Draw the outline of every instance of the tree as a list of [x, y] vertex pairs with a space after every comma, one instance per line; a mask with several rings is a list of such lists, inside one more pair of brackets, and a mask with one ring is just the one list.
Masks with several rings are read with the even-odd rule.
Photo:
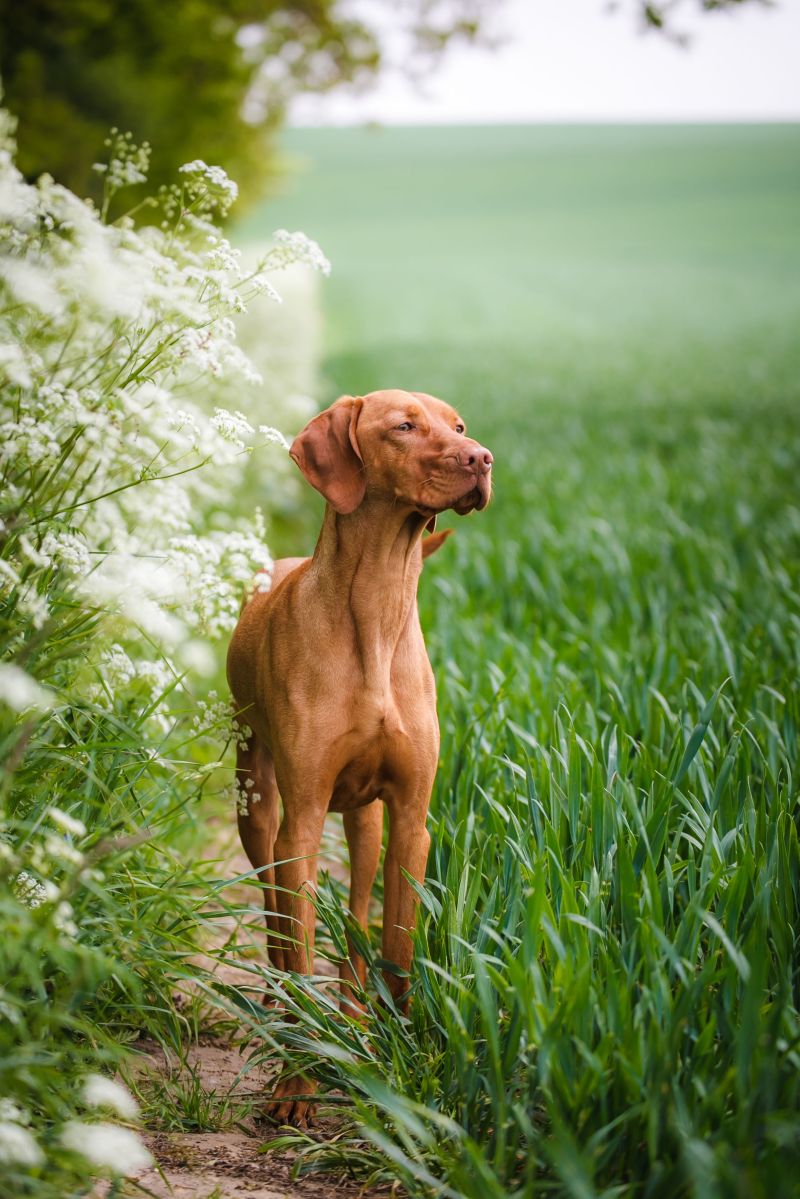
[[[7, 104], [19, 116], [19, 166], [29, 178], [46, 170], [77, 193], [99, 195], [99, 183], [91, 171], [112, 125], [152, 144], [151, 181], [156, 185], [173, 180], [178, 164], [200, 158], [223, 166], [239, 183], [244, 199], [258, 197], [276, 169], [275, 135], [292, 97], [301, 92], [324, 92], [346, 83], [365, 86], [389, 65], [415, 78], [426, 75], [454, 40], [487, 41], [489, 16], [502, 9], [502, 0], [361, 0], [356, 16], [349, 0], [0, 0], [0, 73]], [[680, 42], [679, 14], [691, 3], [708, 13], [770, 0], [610, 0], [609, 8], [633, 9], [647, 25]]]
[[[662, 33], [677, 44], [685, 46], [689, 44], [689, 39], [680, 27], [680, 16], [690, 5], [684, 0], [636, 0], [636, 4], [645, 27]], [[773, 0], [691, 0], [692, 7], [706, 14], [735, 10], [747, 4], [750, 8], [759, 3], [762, 7], [773, 7]], [[619, 0], [611, 0], [608, 7], [612, 11], [620, 7]]]
[[151, 181], [157, 185], [172, 180], [178, 164], [198, 158], [222, 165], [239, 182], [245, 197], [259, 195], [275, 166], [274, 133], [282, 123], [290, 97], [301, 91], [324, 92], [345, 82], [363, 84], [375, 77], [401, 33], [405, 70], [422, 73], [454, 39], [478, 39], [488, 0], [409, 0], [402, 6], [387, 0], [372, 0], [370, 19], [348, 15], [342, 0], [109, 0], [0, 0], [0, 17], [4, 34], [0, 50], [0, 71], [7, 105], [19, 116], [19, 166], [29, 178], [46, 170], [79, 194], [98, 194], [91, 170], [110, 127], [116, 126], [152, 144]]

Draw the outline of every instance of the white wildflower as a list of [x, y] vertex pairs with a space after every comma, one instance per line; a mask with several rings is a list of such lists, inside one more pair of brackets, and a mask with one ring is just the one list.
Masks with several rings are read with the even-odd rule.
[[206, 259], [208, 266], [214, 269], [241, 275], [241, 250], [234, 248], [226, 238], [219, 238], [215, 243], [212, 249], [207, 252]]
[[7, 1164], [14, 1164], [30, 1167], [39, 1165], [43, 1160], [43, 1154], [35, 1139], [29, 1130], [13, 1120], [0, 1120], [0, 1162]]
[[61, 1135], [61, 1142], [64, 1147], [84, 1157], [96, 1167], [107, 1168], [119, 1176], [130, 1177], [152, 1165], [152, 1156], [134, 1131], [105, 1122], [94, 1123], [72, 1120], [65, 1125]]
[[249, 811], [248, 802], [248, 796], [246, 791], [239, 786], [238, 782], [233, 784], [232, 790], [232, 794], [234, 801], [237, 815], [243, 816], [247, 816]]
[[[0, 345], [0, 378], [4, 376], [7, 382], [13, 386], [28, 388], [32, 386], [32, 377], [29, 358], [20, 346], [12, 344]], [[7, 447], [5, 451], [0, 450], [0, 454], [6, 457], [11, 450]]]
[[57, 837], [53, 835], [47, 835], [44, 840], [44, 851], [49, 858], [53, 858], [66, 864], [79, 866], [83, 864], [84, 855], [70, 844], [66, 839]]
[[34, 417], [23, 415], [18, 420], [8, 421], [0, 425], [0, 458], [13, 461], [18, 464], [24, 463], [29, 466], [48, 465], [57, 459], [60, 449], [55, 429], [46, 422], [39, 421]]
[[241, 448], [244, 448], [244, 439], [250, 436], [254, 431], [247, 419], [241, 412], [230, 412], [221, 408], [215, 408], [211, 424], [225, 441], [229, 441]]
[[203, 372], [207, 372], [215, 376], [222, 375], [223, 367], [218, 352], [217, 343], [209, 332], [191, 328], [184, 330], [179, 342], [181, 355], [188, 363], [197, 367]]
[[252, 284], [256, 294], [265, 296], [273, 302], [279, 304], [283, 304], [283, 297], [267, 278], [265, 275], [258, 274], [252, 279]]
[[136, 1101], [126, 1087], [114, 1080], [98, 1074], [94, 1073], [87, 1076], [84, 1082], [82, 1095], [84, 1103], [88, 1106], [98, 1108], [102, 1107], [111, 1109], [124, 1119], [134, 1119], [138, 1114], [139, 1109]]
[[14, 1101], [7, 1097], [0, 1097], [0, 1121], [9, 1121], [24, 1125], [30, 1124], [30, 1114], [26, 1111], [18, 1106]]
[[72, 938], [77, 937], [79, 931], [77, 925], [74, 920], [74, 912], [71, 904], [66, 901], [62, 901], [57, 906], [53, 914], [53, 924], [56, 929], [67, 937]]
[[20, 583], [21, 577], [19, 571], [15, 569], [13, 565], [5, 560], [0, 559], [0, 590], [9, 590], [15, 587]]
[[120, 690], [124, 690], [127, 685], [136, 675], [136, 667], [124, 648], [116, 642], [100, 655], [99, 669], [110, 693]]
[[[100, 211], [48, 177], [28, 184], [14, 165], [13, 120], [0, 109], [0, 468], [4, 477], [4, 553], [0, 565], [0, 588], [16, 623], [8, 661], [0, 666], [0, 702], [21, 713], [49, 709], [63, 701], [10, 660], [24, 644], [39, 644], [35, 630], [100, 611], [104, 619], [86, 640], [86, 661], [74, 658], [79, 699], [112, 712], [141, 713], [145, 755], [162, 770], [173, 769], [168, 748], [162, 758], [150, 753], [149, 733], [162, 738], [172, 730], [171, 697], [184, 670], [209, 676], [219, 665], [214, 639], [227, 635], [235, 624], [246, 586], [268, 590], [272, 565], [259, 515], [242, 532], [226, 527], [232, 467], [248, 465], [242, 450], [266, 439], [286, 444], [268, 424], [252, 428], [277, 403], [288, 424], [298, 423], [295, 393], [311, 390], [306, 335], [286, 334], [290, 305], [273, 317], [283, 323], [270, 346], [256, 303], [252, 344], [265, 378], [262, 393], [254, 390], [260, 374], [237, 343], [234, 318], [263, 292], [277, 298], [266, 273], [299, 263], [304, 297], [310, 297], [308, 266], [329, 268], [317, 245], [301, 235], [280, 231], [263, 257], [247, 263], [211, 220], [231, 205], [237, 189], [222, 169], [199, 160], [187, 164], [162, 204], [165, 224], [104, 223], [109, 203], [118, 189], [144, 180], [150, 150], [115, 130], [109, 140], [110, 162], [100, 166], [105, 192]], [[68, 933], [74, 920], [46, 873], [86, 863], [69, 839], [83, 834], [51, 812], [56, 828], [32, 846], [15, 891], [30, 906], [52, 901], [54, 917]], [[283, 456], [274, 454], [275, 493], [292, 486]], [[287, 298], [298, 285], [289, 269], [283, 276]], [[30, 519], [31, 495], [36, 495], [36, 525]], [[301, 378], [287, 380], [284, 372], [300, 368]], [[11, 875], [23, 863], [11, 856]]]
[[55, 900], [59, 894], [58, 888], [48, 878], [42, 881], [38, 880], [27, 871], [22, 871], [15, 879], [15, 889], [18, 899], [29, 908], [37, 908], [46, 902]]
[[134, 143], [132, 134], [128, 132], [121, 133], [116, 129], [112, 129], [110, 137], [105, 140], [105, 145], [110, 149], [110, 158], [108, 163], [93, 163], [93, 171], [105, 176], [105, 181], [112, 194], [124, 187], [141, 183], [146, 181], [150, 162], [150, 143], [144, 142], [140, 145]]
[[80, 882], [86, 885], [92, 882], [101, 882], [104, 880], [104, 876], [103, 872], [95, 868], [84, 868], [79, 875]]
[[52, 561], [70, 572], [79, 575], [88, 574], [92, 565], [92, 560], [84, 538], [80, 535], [67, 532], [58, 532], [48, 531], [42, 541], [41, 552]]
[[229, 700], [219, 700], [217, 691], [210, 691], [206, 699], [197, 701], [195, 714], [192, 721], [193, 730], [199, 734], [207, 733], [213, 730], [226, 740], [233, 736], [233, 709]]
[[0, 260], [0, 274], [9, 290], [18, 303], [36, 308], [41, 313], [48, 317], [58, 317], [63, 313], [65, 306], [65, 299], [54, 284], [54, 278], [52, 273], [32, 262], [8, 257]]
[[267, 259], [270, 265], [276, 266], [300, 263], [307, 265], [327, 276], [331, 270], [331, 265], [316, 241], [301, 232], [290, 232], [284, 229], [279, 229], [273, 233], [274, 248], [272, 252], [274, 256], [272, 260]]
[[115, 613], [139, 627], [159, 645], [169, 646], [180, 642], [185, 634], [183, 622], [168, 609], [171, 604], [180, 604], [186, 597], [178, 580], [161, 557], [154, 561], [129, 555], [121, 551], [108, 556], [86, 582], [87, 600], [104, 607], [108, 612]]
[[[50, 615], [50, 610], [46, 597], [36, 591], [34, 587], [28, 587], [21, 595], [17, 604], [18, 611], [29, 618], [34, 628], [38, 630], [42, 628]], [[52, 706], [52, 702], [48, 702], [47, 707]], [[35, 706], [42, 707], [41, 703]]]
[[264, 436], [267, 442], [276, 443], [288, 451], [291, 446], [283, 434], [277, 429], [273, 427], [264, 425], [258, 425], [258, 432]]
[[195, 181], [204, 183], [213, 194], [218, 195], [220, 200], [225, 206], [224, 210], [238, 198], [238, 185], [230, 179], [222, 167], [214, 165], [207, 165], [203, 160], [198, 159], [182, 165], [179, 169], [180, 174], [194, 177]]
[[85, 836], [87, 831], [85, 824], [81, 821], [65, 812], [61, 809], [51, 805], [47, 810], [50, 819], [63, 831], [78, 837]]
[[185, 434], [190, 444], [194, 447], [199, 443], [200, 435], [196, 414], [182, 409], [177, 409], [174, 413], [170, 413], [169, 418], [170, 422], [178, 432]]
[[234, 738], [236, 745], [242, 748], [246, 748], [249, 741], [253, 735], [252, 730], [247, 724], [242, 723], [240, 717], [234, 718], [233, 730]]

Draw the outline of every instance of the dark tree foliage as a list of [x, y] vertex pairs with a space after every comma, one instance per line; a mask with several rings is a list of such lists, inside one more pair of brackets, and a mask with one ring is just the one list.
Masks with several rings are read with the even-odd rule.
[[412, 74], [423, 72], [454, 38], [477, 39], [488, 0], [376, 0], [358, 9], [367, 16], [350, 17], [342, 0], [0, 0], [0, 72], [6, 105], [19, 117], [19, 166], [30, 178], [46, 170], [80, 194], [98, 193], [91, 165], [100, 157], [109, 128], [115, 125], [152, 144], [151, 182], [156, 185], [173, 180], [179, 163], [197, 158], [224, 166], [238, 181], [245, 197], [259, 195], [275, 166], [274, 133], [283, 120], [289, 99], [298, 92], [323, 92], [343, 83], [366, 84], [389, 59], [388, 41], [400, 51], [401, 67]]
[[[716, 13], [735, 10], [745, 5], [752, 8], [756, 3], [764, 7], [774, 7], [773, 0], [652, 0], [636, 0], [644, 23], [647, 28], [656, 30], [664, 34], [679, 45], [689, 45], [689, 39], [681, 26], [681, 16], [691, 9], [705, 13]], [[621, 7], [619, 0], [611, 0], [608, 7], [613, 10]]]

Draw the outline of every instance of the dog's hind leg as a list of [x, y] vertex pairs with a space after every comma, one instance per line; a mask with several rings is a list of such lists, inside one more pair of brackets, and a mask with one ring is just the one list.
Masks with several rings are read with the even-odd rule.
[[258, 876], [263, 888], [264, 904], [267, 927], [267, 947], [271, 964], [278, 969], [284, 969], [284, 955], [279, 924], [277, 896], [275, 889], [274, 850], [280, 819], [280, 800], [271, 755], [264, 745], [252, 734], [246, 744], [237, 748], [236, 778], [239, 795], [238, 827], [242, 844], [253, 868], [258, 870]]

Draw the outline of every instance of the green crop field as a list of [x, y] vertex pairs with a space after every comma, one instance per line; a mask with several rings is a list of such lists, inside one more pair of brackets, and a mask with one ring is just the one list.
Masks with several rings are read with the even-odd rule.
[[356, 1120], [333, 1145], [309, 1142], [306, 1163], [341, 1161], [366, 1176], [399, 1177], [411, 1194], [496, 1199], [507, 1196], [789, 1197], [800, 1174], [800, 877], [798, 764], [800, 624], [800, 129], [755, 126], [292, 131], [285, 146], [297, 169], [284, 193], [241, 225], [239, 238], [257, 240], [281, 224], [316, 236], [334, 264], [323, 294], [327, 318], [326, 398], [390, 386], [435, 392], [460, 408], [472, 433], [494, 451], [496, 496], [488, 512], [469, 517], [424, 572], [421, 613], [437, 678], [444, 744], [431, 818], [433, 845], [419, 924], [411, 1023], [376, 1016], [366, 1031], [318, 1007], [313, 987], [298, 982], [293, 993], [299, 1019], [266, 1033], [315, 1068], [324, 1088], [357, 1096]]
[[288, 181], [285, 196], [253, 213], [239, 230], [242, 238], [264, 238], [277, 225], [303, 229], [320, 241], [334, 265], [326, 304], [331, 350], [397, 354], [399, 345], [520, 347], [541, 362], [594, 338], [603, 343], [655, 338], [675, 349], [699, 340], [794, 326], [799, 299], [797, 205], [800, 182], [800, 130], [791, 126], [714, 127], [517, 127], [291, 131], [286, 137], [286, 157], [298, 173]]

